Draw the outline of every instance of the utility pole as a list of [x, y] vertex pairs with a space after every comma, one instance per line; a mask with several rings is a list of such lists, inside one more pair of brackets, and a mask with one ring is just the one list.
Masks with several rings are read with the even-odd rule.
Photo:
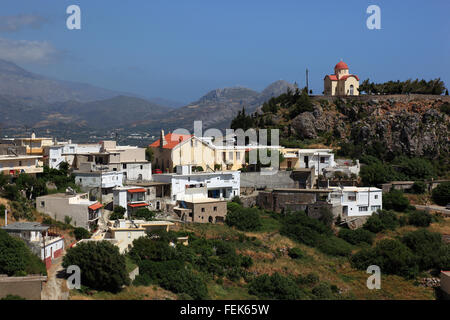
[[306, 88], [309, 95], [309, 72], [307, 68], [306, 70]]

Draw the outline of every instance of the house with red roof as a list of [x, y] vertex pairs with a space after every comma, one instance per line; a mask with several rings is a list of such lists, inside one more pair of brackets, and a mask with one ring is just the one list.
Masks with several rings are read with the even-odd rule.
[[359, 95], [359, 77], [356, 75], [350, 74], [348, 65], [345, 62], [341, 61], [337, 63], [334, 69], [334, 74], [326, 75], [324, 79], [324, 95], [335, 96], [352, 96]]
[[160, 138], [148, 146], [153, 150], [154, 159], [152, 165], [153, 169], [160, 170], [165, 173], [169, 173], [174, 172], [174, 168], [179, 165], [188, 165], [196, 167], [202, 167], [203, 171], [214, 170], [215, 158], [215, 151], [213, 147], [204, 141], [193, 135], [172, 133], [165, 134], [161, 129]]

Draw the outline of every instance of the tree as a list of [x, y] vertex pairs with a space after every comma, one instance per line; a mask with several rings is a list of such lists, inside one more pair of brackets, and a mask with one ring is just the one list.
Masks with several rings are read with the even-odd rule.
[[395, 213], [391, 211], [388, 211], [384, 209], [372, 214], [372, 216], [368, 218], [366, 222], [363, 226], [363, 228], [371, 232], [376, 233], [380, 232], [384, 230], [395, 230], [399, 226], [399, 222]]
[[126, 211], [127, 210], [123, 207], [119, 206], [114, 206], [113, 213], [110, 215], [109, 219], [112, 220], [123, 219]]
[[74, 229], [74, 235], [77, 241], [84, 239], [89, 239], [90, 237], [91, 236], [89, 231], [81, 227], [79, 227]]
[[283, 276], [278, 273], [274, 273], [274, 274], [270, 276], [266, 274], [257, 277], [249, 283], [249, 293], [257, 296], [262, 299], [292, 300], [295, 300], [301, 298], [302, 292], [293, 279]]
[[86, 286], [94, 289], [112, 292], [116, 292], [120, 291], [123, 285], [129, 285], [129, 278], [126, 269], [125, 257], [120, 254], [118, 247], [106, 241], [101, 241], [97, 242], [88, 242], [80, 243], [76, 246], [69, 249], [63, 259], [63, 267], [67, 268], [71, 265], [76, 265], [80, 267], [81, 271], [81, 283]]
[[428, 227], [430, 224], [432, 220], [432, 216], [428, 213], [424, 211], [415, 210], [411, 212], [410, 211], [408, 218], [408, 223], [415, 226], [420, 227]]
[[145, 151], [146, 160], [150, 162], [153, 162], [154, 158], [154, 153], [152, 148], [151, 147], [147, 147]]
[[412, 187], [412, 192], [416, 194], [421, 194], [425, 193], [426, 189], [426, 184], [422, 181], [415, 181]]
[[433, 189], [432, 194], [432, 198], [433, 200], [436, 204], [444, 206], [450, 203], [450, 182], [445, 182], [440, 184], [435, 188]]
[[225, 221], [228, 226], [234, 226], [238, 229], [244, 231], [254, 231], [259, 229], [262, 225], [260, 214], [258, 209], [254, 208], [246, 208], [240, 207], [236, 202], [231, 204], [239, 206], [235, 208], [238, 210], [228, 211]]
[[156, 215], [155, 212], [151, 211], [147, 208], [140, 208], [134, 212], [133, 217], [143, 219], [147, 221], [152, 221]]
[[35, 255], [31, 251], [26, 245], [24, 241], [18, 238], [12, 237], [4, 230], [0, 229], [0, 274], [6, 274], [10, 276], [18, 275], [37, 274], [41, 274], [46, 275], [46, 268], [42, 261]]
[[409, 206], [409, 202], [408, 198], [405, 197], [402, 191], [394, 189], [390, 191], [390, 192], [383, 195], [383, 199], [382, 200], [383, 204], [383, 208], [387, 210], [394, 210], [400, 212], [404, 212]]

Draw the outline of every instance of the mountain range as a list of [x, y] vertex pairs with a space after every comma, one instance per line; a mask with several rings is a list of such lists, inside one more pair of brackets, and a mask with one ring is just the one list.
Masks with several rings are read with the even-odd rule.
[[221, 129], [229, 128], [229, 124], [238, 111], [245, 107], [248, 112], [252, 112], [265, 101], [284, 92], [289, 88], [295, 88], [292, 84], [282, 80], [274, 82], [261, 92], [242, 87], [234, 87], [212, 90], [196, 101], [184, 106], [178, 102], [160, 98], [145, 98], [132, 94], [105, 89], [87, 84], [51, 79], [28, 71], [11, 62], [0, 60], [0, 126], [4, 128], [19, 127], [52, 129], [61, 127], [111, 130], [116, 129], [156, 132], [161, 129], [172, 130], [179, 128], [192, 129], [194, 120], [202, 120], [204, 128], [209, 128], [213, 127]]

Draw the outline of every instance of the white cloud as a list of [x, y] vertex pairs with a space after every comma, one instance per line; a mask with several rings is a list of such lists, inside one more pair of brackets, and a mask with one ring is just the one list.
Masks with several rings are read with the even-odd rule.
[[16, 32], [23, 28], [30, 27], [36, 29], [40, 28], [43, 24], [47, 22], [47, 19], [43, 17], [38, 15], [28, 14], [19, 14], [21, 15], [9, 16], [0, 16], [0, 32]]
[[15, 40], [0, 38], [0, 59], [11, 61], [17, 63], [49, 63], [60, 57], [62, 53], [53, 46], [49, 41]]

